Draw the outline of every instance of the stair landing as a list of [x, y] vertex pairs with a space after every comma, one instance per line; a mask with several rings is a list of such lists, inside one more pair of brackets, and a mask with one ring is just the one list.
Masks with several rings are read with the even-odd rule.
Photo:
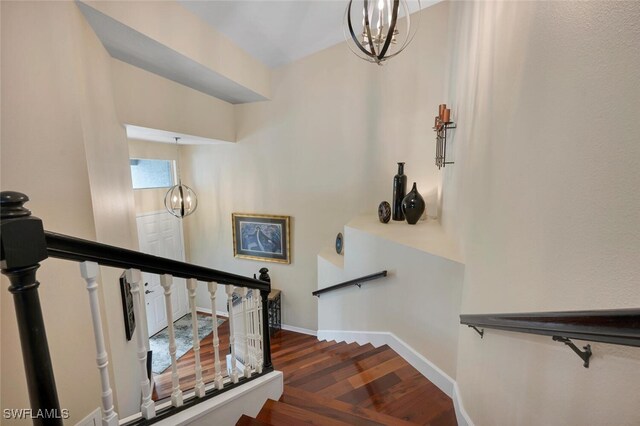
[[393, 426], [426, 425], [440, 426], [457, 424], [452, 400], [386, 345], [376, 348], [369, 344], [321, 342], [312, 336], [281, 330], [272, 339], [272, 355], [274, 368], [284, 373], [284, 392], [279, 401], [268, 400], [255, 419], [244, 415], [236, 425], [284, 425], [289, 426], [301, 424], [328, 425], [386, 425]]

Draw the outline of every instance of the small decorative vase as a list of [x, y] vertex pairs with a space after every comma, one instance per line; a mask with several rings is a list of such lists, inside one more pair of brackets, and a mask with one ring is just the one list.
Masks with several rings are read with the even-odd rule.
[[381, 223], [388, 223], [391, 217], [391, 208], [390, 204], [386, 201], [382, 201], [379, 206], [378, 209], [378, 216]]
[[418, 192], [416, 183], [414, 181], [412, 189], [405, 197], [402, 201], [402, 209], [407, 222], [412, 225], [416, 224], [424, 212], [425, 210], [425, 202], [422, 196]]
[[401, 221], [405, 219], [405, 216], [402, 209], [402, 202], [406, 194], [406, 188], [407, 178], [404, 174], [404, 162], [398, 162], [398, 173], [394, 176], [393, 187], [392, 215], [393, 221]]

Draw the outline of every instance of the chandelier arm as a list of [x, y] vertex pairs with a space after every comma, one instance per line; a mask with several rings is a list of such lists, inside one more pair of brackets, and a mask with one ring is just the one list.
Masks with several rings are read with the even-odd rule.
[[377, 56], [378, 61], [382, 61], [389, 47], [393, 37], [393, 33], [395, 29], [397, 22], [397, 18], [399, 6], [399, 0], [393, 0], [394, 2], [392, 15], [392, 19], [385, 42], [382, 49]]
[[350, 34], [351, 37], [358, 48], [366, 55], [370, 57], [371, 57], [371, 55], [360, 43], [357, 38], [353, 29], [352, 23], [351, 20], [351, 11], [352, 1], [354, 0], [350, 0], [348, 5], [347, 14], [347, 19], [348, 27]]
[[[375, 55], [367, 51], [358, 40], [358, 38], [353, 30], [353, 26], [351, 23], [351, 5], [353, 2], [353, 0], [349, 0], [349, 5], [347, 9], [347, 23], [349, 26], [349, 32], [353, 41], [360, 50], [366, 55], [370, 58], [375, 59]], [[367, 23], [366, 28], [368, 30], [367, 35], [371, 42], [371, 31]], [[366, 13], [365, 24], [369, 21], [369, 15], [370, 14]], [[371, 47], [373, 50], [373, 45]]]
[[365, 24], [365, 29], [367, 33], [367, 37], [371, 51], [369, 56], [374, 57], [372, 58], [377, 58], [377, 57], [372, 37], [371, 36], [371, 31], [369, 19], [369, 11], [368, 13], [369, 0], [364, 0], [364, 10], [365, 14], [364, 18]]
[[184, 199], [183, 188], [181, 184], [178, 186], [178, 190], [180, 195], [180, 217], [184, 217], [185, 215], [185, 204]]

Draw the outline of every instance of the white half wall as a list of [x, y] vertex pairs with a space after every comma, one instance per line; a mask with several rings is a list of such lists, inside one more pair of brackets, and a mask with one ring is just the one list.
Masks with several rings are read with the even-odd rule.
[[255, 418], [268, 399], [277, 401], [282, 395], [284, 386], [283, 372], [275, 371], [253, 380], [245, 385], [237, 387], [207, 401], [194, 406], [157, 423], [160, 426], [176, 426], [181, 425], [204, 426], [214, 425], [219, 426], [234, 426], [243, 414]]
[[[323, 294], [318, 299], [318, 318], [319, 330], [374, 332], [390, 332], [444, 372], [449, 377], [455, 378], [460, 307], [464, 272], [464, 265], [458, 261], [434, 254], [414, 245], [403, 244], [403, 240], [392, 237], [408, 232], [417, 237], [418, 241], [439, 239], [444, 235], [435, 221], [420, 221], [415, 225], [409, 225], [404, 222], [381, 224], [375, 216], [365, 216], [352, 221], [344, 228], [344, 269], [320, 256], [318, 262], [318, 289], [323, 287], [385, 270], [389, 271], [387, 277], [363, 283], [361, 287], [347, 287]], [[451, 396], [451, 385], [440, 388]], [[388, 231], [383, 236], [377, 235], [376, 230]]]

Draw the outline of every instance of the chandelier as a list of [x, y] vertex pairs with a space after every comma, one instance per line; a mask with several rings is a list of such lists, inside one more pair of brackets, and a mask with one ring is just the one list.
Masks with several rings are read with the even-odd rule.
[[[165, 195], [164, 204], [169, 213], [180, 219], [193, 213], [197, 207], [197, 198], [195, 192], [189, 187], [181, 183], [178, 161], [178, 157], [177, 155], [176, 164], [178, 184], [170, 188]], [[176, 150], [178, 153], [178, 145], [179, 137], [175, 137], [176, 143]]]
[[[354, 54], [365, 60], [382, 65], [384, 61], [395, 56], [405, 49], [412, 40], [417, 28], [417, 22], [412, 22], [409, 7], [406, 0], [355, 0], [350, 0], [345, 12], [345, 20], [343, 30], [347, 44]], [[415, 0], [419, 11], [420, 9], [420, 0]], [[404, 16], [404, 20], [399, 19], [401, 12]]]

